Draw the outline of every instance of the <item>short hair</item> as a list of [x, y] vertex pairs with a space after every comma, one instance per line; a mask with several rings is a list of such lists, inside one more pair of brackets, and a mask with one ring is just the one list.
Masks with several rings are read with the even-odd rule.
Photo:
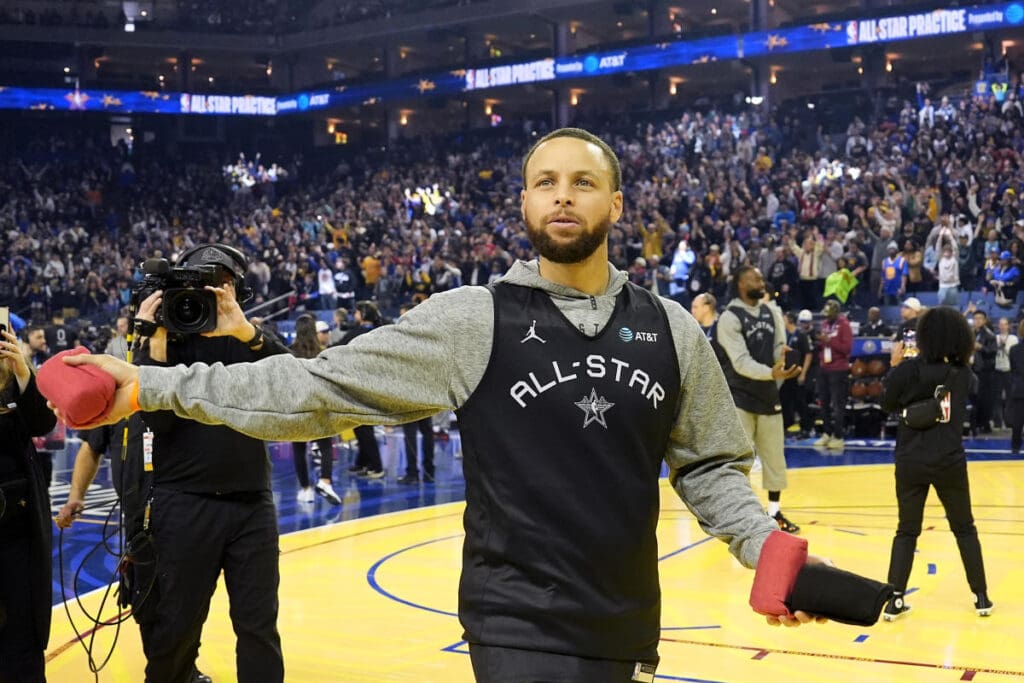
[[925, 362], [932, 363], [946, 362], [955, 365], [968, 365], [975, 346], [974, 335], [962, 314], [956, 309], [946, 306], [939, 306], [927, 310], [917, 323], [916, 332], [916, 340], [920, 355]]
[[375, 302], [371, 300], [362, 300], [355, 303], [356, 309], [365, 321], [375, 325], [381, 324], [382, 320], [379, 310]]
[[697, 295], [694, 299], [699, 299], [706, 305], [715, 310], [717, 306], [717, 301], [716, 297], [709, 292], [705, 292]]
[[617, 156], [610, 146], [602, 140], [588, 131], [579, 128], [567, 127], [558, 129], [546, 135], [533, 145], [524, 157], [521, 169], [524, 185], [526, 181], [526, 174], [528, 163], [539, 146], [552, 139], [566, 137], [578, 139], [597, 146], [601, 150], [611, 169], [612, 183], [612, 191], [617, 193], [621, 188], [622, 178], [621, 167]]

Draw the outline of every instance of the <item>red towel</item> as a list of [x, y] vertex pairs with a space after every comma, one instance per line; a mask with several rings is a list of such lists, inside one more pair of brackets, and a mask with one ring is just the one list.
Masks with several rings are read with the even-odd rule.
[[772, 616], [792, 616], [787, 604], [800, 571], [807, 559], [807, 541], [782, 531], [773, 531], [766, 540], [762, 548], [755, 574], [749, 601], [752, 608], [760, 614]]
[[37, 383], [40, 393], [50, 401], [60, 412], [69, 427], [78, 428], [97, 422], [106, 416], [112, 407], [116, 389], [116, 382], [108, 373], [94, 366], [88, 365], [72, 366], [64, 364], [62, 357], [70, 355], [90, 354], [83, 346], [58, 353], [43, 364], [38, 370]]

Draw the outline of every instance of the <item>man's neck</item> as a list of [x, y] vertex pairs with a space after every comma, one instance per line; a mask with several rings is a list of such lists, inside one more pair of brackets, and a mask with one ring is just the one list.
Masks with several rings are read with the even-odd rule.
[[598, 249], [589, 257], [581, 262], [569, 264], [556, 263], [543, 257], [539, 257], [539, 273], [545, 279], [551, 282], [568, 287], [592, 296], [599, 296], [606, 292], [609, 282], [609, 273], [606, 249]]

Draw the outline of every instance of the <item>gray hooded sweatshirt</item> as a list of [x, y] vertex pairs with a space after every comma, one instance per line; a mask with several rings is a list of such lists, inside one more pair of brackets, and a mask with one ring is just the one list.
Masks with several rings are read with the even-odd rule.
[[[468, 285], [430, 297], [396, 322], [354, 339], [349, 345], [329, 348], [312, 360], [279, 354], [254, 363], [139, 368], [139, 404], [144, 411], [170, 410], [183, 417], [209, 424], [221, 424], [263, 440], [306, 441], [365, 424], [401, 424], [462, 407], [483, 378], [493, 348], [494, 308], [490, 290]], [[705, 532], [727, 542], [733, 555], [748, 568], [756, 566], [763, 540], [778, 526], [768, 517], [747, 480], [753, 452], [737, 417], [730, 392], [710, 344], [696, 321], [678, 303], [662, 298], [677, 352], [682, 396], [665, 457], [673, 487]], [[588, 336], [595, 336], [611, 318], [619, 292], [627, 281], [626, 274], [609, 265], [609, 282], [605, 293], [595, 297], [543, 279], [537, 261], [516, 262], [504, 278], [510, 283], [545, 290], [565, 317]]]

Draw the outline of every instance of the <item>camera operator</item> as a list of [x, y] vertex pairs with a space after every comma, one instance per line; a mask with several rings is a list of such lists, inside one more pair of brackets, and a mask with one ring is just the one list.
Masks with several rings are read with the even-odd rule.
[[[276, 511], [271, 494], [269, 460], [265, 443], [223, 426], [205, 425], [164, 411], [143, 416], [153, 434], [151, 444], [143, 444], [144, 468], [153, 472], [153, 487], [144, 512], [144, 528], [150, 535], [157, 559], [156, 564], [136, 566], [135, 589], [142, 603], [134, 614], [140, 626], [147, 662], [146, 683], [181, 683], [188, 681], [197, 655], [201, 631], [221, 569], [230, 601], [230, 615], [237, 638], [236, 654], [237, 680], [241, 683], [269, 683], [283, 681], [283, 662], [276, 622], [278, 609], [279, 551]], [[240, 306], [251, 294], [242, 281], [248, 268], [245, 256], [226, 245], [201, 245], [180, 255], [176, 269], [202, 269], [213, 264], [220, 286], [205, 288], [216, 295], [216, 329], [200, 334], [170, 335], [164, 325], [174, 326], [173, 311], [164, 311], [159, 327], [163, 288], [148, 295], [139, 306], [136, 324], [147, 341], [139, 355], [140, 364], [167, 365], [220, 362], [229, 364], [253, 361], [288, 350], [247, 320]], [[142, 576], [147, 568], [156, 573], [155, 577]]]

